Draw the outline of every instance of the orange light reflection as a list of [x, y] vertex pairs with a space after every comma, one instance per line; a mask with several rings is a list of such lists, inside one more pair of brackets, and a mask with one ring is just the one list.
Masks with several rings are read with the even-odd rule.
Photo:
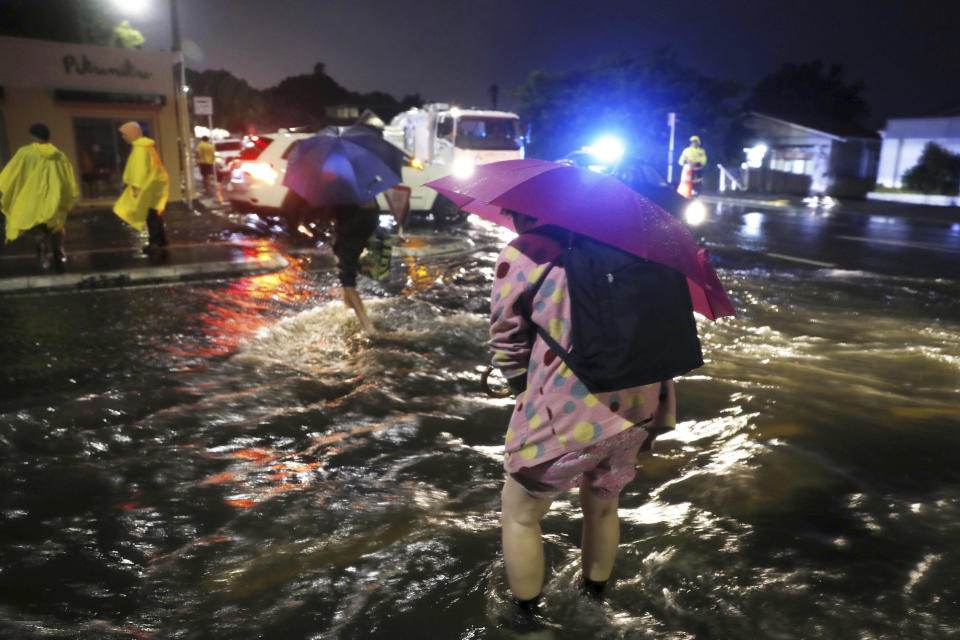
[[[317, 296], [316, 283], [307, 277], [301, 263], [287, 255], [289, 267], [279, 272], [241, 278], [231, 281], [227, 287], [201, 292], [206, 299], [203, 311], [192, 318], [201, 322], [203, 337], [195, 338], [193, 344], [181, 337], [177, 344], [163, 346], [168, 352], [181, 357], [212, 357], [226, 355], [234, 351], [239, 343], [265, 327], [271, 326], [288, 312], [297, 312]], [[261, 262], [272, 258], [274, 250], [268, 242], [261, 242], [242, 249], [250, 262]]]
[[[356, 427], [349, 431], [336, 432], [314, 439], [305, 450], [290, 453], [264, 448], [245, 448], [221, 454], [206, 453], [206, 458], [227, 458], [233, 462], [233, 470], [213, 475], [204, 480], [204, 484], [230, 485], [230, 494], [234, 496], [246, 496], [226, 499], [226, 504], [239, 508], [249, 508], [272, 497], [292, 491], [321, 487], [334, 488], [333, 484], [322, 481], [320, 476], [314, 472], [324, 467], [327, 459], [340, 453], [349, 446], [344, 442], [347, 438], [375, 433], [385, 428], [384, 424]], [[312, 460], [308, 462], [303, 461], [304, 457]], [[354, 445], [362, 444], [359, 440]], [[335, 443], [339, 446], [328, 446]]]

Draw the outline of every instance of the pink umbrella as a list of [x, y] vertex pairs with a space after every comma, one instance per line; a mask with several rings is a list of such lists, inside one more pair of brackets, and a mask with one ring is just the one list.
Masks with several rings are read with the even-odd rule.
[[480, 165], [469, 178], [462, 179], [451, 175], [426, 184], [450, 199], [460, 208], [512, 229], [512, 217], [502, 214], [502, 209], [510, 209], [537, 218], [539, 224], [553, 224], [606, 243], [638, 256], [673, 268], [686, 275], [694, 310], [710, 319], [735, 315], [734, 309], [710, 263], [705, 249], [700, 249], [687, 229], [668, 213], [615, 178], [580, 168], [536, 159], [520, 159]]

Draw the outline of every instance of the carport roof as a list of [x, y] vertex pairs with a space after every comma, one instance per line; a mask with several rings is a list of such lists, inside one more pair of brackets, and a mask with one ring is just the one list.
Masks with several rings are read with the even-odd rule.
[[881, 136], [874, 130], [863, 127], [855, 123], [808, 115], [800, 116], [780, 114], [776, 115], [751, 111], [745, 115], [767, 119], [783, 124], [800, 128], [843, 140], [850, 139], [873, 139], [880, 140]]

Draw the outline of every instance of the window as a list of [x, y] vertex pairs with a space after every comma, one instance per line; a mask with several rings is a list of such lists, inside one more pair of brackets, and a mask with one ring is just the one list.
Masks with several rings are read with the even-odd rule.
[[[126, 161], [131, 151], [131, 145], [123, 141], [122, 137], [118, 130], [121, 125], [130, 120], [111, 118], [73, 118], [73, 124], [78, 156], [77, 163], [81, 178], [81, 196], [86, 199], [117, 198], [123, 190], [122, 176]], [[152, 138], [153, 125], [151, 120], [137, 119], [145, 136]]]
[[451, 137], [453, 133], [453, 123], [454, 121], [452, 117], [442, 116], [439, 121], [437, 127], [437, 138], [444, 138]]
[[520, 150], [522, 141], [519, 127], [519, 122], [516, 118], [471, 116], [464, 116], [459, 119], [457, 130], [456, 146], [463, 149], [492, 150]]

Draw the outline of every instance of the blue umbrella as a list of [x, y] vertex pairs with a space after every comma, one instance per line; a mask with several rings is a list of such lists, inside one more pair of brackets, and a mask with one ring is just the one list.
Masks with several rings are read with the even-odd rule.
[[401, 169], [406, 159], [401, 150], [381, 137], [376, 131], [364, 126], [335, 127], [331, 125], [314, 136], [299, 143], [288, 158], [283, 184], [314, 207], [338, 204], [361, 204], [370, 200], [380, 193], [402, 181]]

